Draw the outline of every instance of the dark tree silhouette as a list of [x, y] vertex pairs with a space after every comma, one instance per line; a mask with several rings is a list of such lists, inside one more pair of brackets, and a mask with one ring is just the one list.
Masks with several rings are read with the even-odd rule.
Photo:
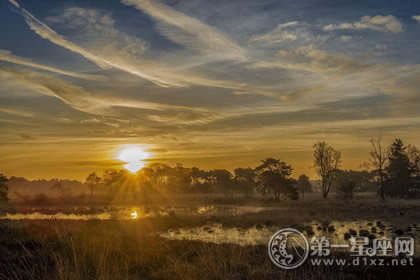
[[216, 190], [223, 193], [226, 197], [231, 198], [232, 198], [234, 193], [233, 190], [232, 174], [228, 171], [224, 169], [217, 169], [209, 171], [209, 177], [211, 178], [212, 182], [216, 187]]
[[256, 173], [257, 173], [259, 178], [260, 188], [263, 193], [269, 192], [273, 193], [274, 199], [279, 200], [282, 194], [287, 197], [291, 199], [298, 199], [299, 194], [295, 186], [295, 180], [289, 177], [292, 171], [292, 167], [283, 161], [272, 158], [267, 158], [264, 160], [262, 160], [262, 164], [255, 169]]
[[415, 166], [410, 160], [408, 153], [407, 148], [403, 143], [401, 139], [396, 139], [389, 148], [388, 156], [388, 160], [386, 170], [388, 176], [387, 181], [387, 185], [385, 191], [389, 196], [405, 197], [409, 197], [410, 192], [414, 185], [413, 175], [415, 174]]
[[334, 182], [336, 192], [338, 197], [344, 199], [348, 199], [353, 198], [353, 195], [356, 188], [360, 189], [364, 183], [368, 182], [370, 177], [370, 173], [366, 171], [344, 170], [336, 170], [336, 174], [335, 183]]
[[173, 190], [175, 193], [179, 193], [186, 192], [188, 189], [190, 185], [192, 180], [191, 177], [191, 170], [188, 168], [184, 168], [182, 164], [181, 163], [177, 163], [175, 167], [170, 170], [171, 176], [172, 174], [170, 182], [172, 185]]
[[94, 173], [90, 173], [92, 174], [89, 174], [85, 181], [85, 184], [89, 187], [90, 193], [90, 197], [91, 201], [93, 197], [93, 192], [98, 189], [99, 186], [101, 182], [101, 178], [96, 175], [98, 174]]
[[371, 138], [370, 143], [371, 141], [371, 149], [369, 153], [370, 157], [369, 162], [370, 160], [370, 164], [373, 168], [380, 186], [380, 195], [382, 199], [384, 198], [385, 178], [386, 174], [385, 173], [385, 166], [387, 161], [387, 157], [385, 152], [382, 147], [381, 141], [381, 137], [376, 137], [378, 138]]
[[410, 145], [409, 144], [407, 148], [408, 152], [408, 155], [414, 169], [414, 184], [417, 191], [420, 191], [420, 151], [417, 147]]
[[127, 179], [128, 181], [127, 171], [123, 170], [116, 170], [108, 169], [110, 170], [105, 170], [103, 174], [103, 189], [106, 194], [108, 197], [108, 199], [114, 198], [117, 194], [121, 193], [125, 193], [123, 189], [127, 186]]
[[297, 187], [302, 196], [303, 199], [304, 197], [304, 193], [311, 192], [312, 192], [312, 185], [310, 181], [309, 177], [304, 174], [303, 174], [301, 175], [300, 175], [296, 183], [296, 187]]
[[322, 186], [321, 190], [323, 199], [327, 198], [329, 192], [332, 184], [334, 180], [335, 170], [337, 170], [341, 161], [341, 153], [337, 151], [333, 148], [329, 146], [326, 142], [318, 142], [313, 145], [314, 151], [314, 166], [317, 173], [321, 178], [322, 182]]
[[8, 200], [8, 187], [7, 183], [8, 181], [7, 177], [0, 173], [0, 201], [4, 201]]
[[246, 197], [248, 197], [253, 193], [256, 186], [256, 175], [253, 169], [251, 168], [236, 168], [234, 171], [234, 179], [236, 184], [239, 191], [244, 193]]

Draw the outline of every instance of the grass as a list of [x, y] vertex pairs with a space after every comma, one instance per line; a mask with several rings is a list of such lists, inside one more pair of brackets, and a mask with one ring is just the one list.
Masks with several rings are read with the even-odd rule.
[[[346, 220], [371, 219], [403, 223], [414, 223], [420, 221], [420, 207], [417, 201], [382, 201], [372, 197], [361, 197], [348, 202], [331, 199], [327, 201], [319, 200], [314, 197], [303, 201], [285, 201], [278, 203], [267, 203], [258, 199], [238, 204], [245, 205], [277, 207], [257, 213], [248, 213], [238, 216], [180, 216], [176, 215], [147, 218], [134, 221], [76, 221], [66, 220], [20, 221], [0, 221], [0, 279], [121, 279], [318, 279], [389, 279], [410, 277], [420, 269], [419, 259], [414, 267], [386, 267], [364, 266], [356, 267], [312, 266], [307, 262], [300, 268], [290, 271], [280, 269], [273, 265], [267, 255], [267, 246], [251, 246], [243, 247], [232, 244], [216, 244], [184, 240], [169, 240], [159, 237], [157, 233], [179, 227], [193, 227], [212, 222], [219, 222], [227, 226], [253, 227], [256, 223], [268, 223], [280, 227], [301, 224], [308, 220], [331, 220], [335, 219]], [[215, 202], [210, 199], [210, 204]]]
[[[265, 246], [254, 246], [242, 247], [230, 244], [219, 245], [199, 242], [166, 240], [150, 234], [151, 230], [167, 228], [166, 221], [155, 219], [155, 221], [114, 223], [110, 221], [73, 222], [69, 223], [60, 221], [52, 222], [3, 222], [0, 227], [2, 239], [1, 243], [0, 279], [131, 279], [325, 279], [326, 274], [332, 279], [376, 279], [372, 275], [382, 274], [385, 279], [390, 279], [390, 273], [396, 273], [395, 269], [360, 268], [316, 267], [307, 264], [293, 271], [287, 271], [276, 268], [267, 257]], [[400, 271], [406, 275], [414, 272], [413, 267]]]

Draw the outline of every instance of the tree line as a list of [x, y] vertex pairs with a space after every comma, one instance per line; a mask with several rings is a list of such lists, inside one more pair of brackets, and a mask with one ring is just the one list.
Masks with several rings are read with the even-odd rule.
[[355, 189], [359, 188], [364, 185], [377, 185], [379, 189], [378, 193], [383, 199], [385, 196], [403, 198], [414, 198], [420, 196], [420, 151], [414, 146], [410, 145], [406, 146], [401, 139], [397, 139], [387, 148], [383, 148], [381, 137], [371, 138], [371, 148], [369, 154], [369, 161], [364, 164], [365, 169], [361, 171], [349, 170], [340, 170], [341, 157], [341, 153], [330, 146], [325, 142], [318, 142], [313, 146], [314, 150], [314, 165], [316, 172], [322, 180], [321, 194], [326, 199], [333, 186], [338, 196], [344, 198], [351, 198]]
[[[204, 170], [197, 167], [187, 168], [180, 163], [173, 167], [162, 163], [153, 163], [143, 168], [134, 175], [125, 170], [105, 170], [100, 177], [95, 172], [88, 175], [84, 183], [88, 188], [90, 197], [100, 194], [110, 198], [134, 198], [153, 194], [182, 193], [223, 193], [228, 199], [239, 193], [249, 197], [257, 192], [270, 196], [275, 200], [304, 198], [304, 194], [312, 191], [312, 185], [308, 176], [303, 174], [296, 179], [291, 176], [293, 169], [291, 165], [282, 160], [269, 157], [261, 161], [261, 164], [254, 168], [236, 168], [231, 172], [225, 169]], [[396, 139], [388, 148], [383, 148], [381, 137], [370, 139], [371, 146], [368, 163], [364, 164], [364, 170], [341, 170], [342, 154], [324, 141], [316, 142], [313, 146], [314, 169], [321, 180], [321, 196], [326, 199], [332, 189], [338, 196], [345, 199], [353, 197], [354, 192], [361, 189], [378, 189], [378, 194], [383, 198], [387, 196], [391, 197], [408, 198], [419, 197], [420, 191], [420, 152], [415, 146], [405, 145], [400, 139]], [[7, 200], [8, 189], [6, 177], [0, 173], [0, 200]], [[57, 192], [58, 196], [64, 196], [69, 192], [59, 180], [50, 187], [51, 191]]]
[[[312, 192], [312, 185], [308, 176], [303, 174], [296, 179], [291, 177], [293, 167], [284, 161], [270, 157], [262, 160], [260, 165], [254, 168], [235, 168], [232, 173], [224, 169], [203, 170], [196, 167], [190, 168], [185, 168], [180, 164], [174, 167], [159, 163], [155, 163], [142, 169], [137, 175], [136, 179], [142, 187], [142, 192], [209, 193], [223, 193], [227, 197], [233, 197], [234, 193], [241, 193], [248, 197], [257, 192], [267, 195], [271, 195], [274, 200], [304, 198], [305, 192]], [[351, 198], [356, 190], [365, 189], [378, 189], [378, 193], [382, 198], [386, 196], [404, 198], [420, 197], [420, 151], [414, 146], [404, 145], [401, 139], [397, 139], [387, 148], [382, 148], [382, 139], [379, 137], [370, 139], [371, 146], [368, 163], [363, 164], [364, 170], [341, 170], [342, 154], [324, 141], [316, 142], [313, 146], [314, 169], [321, 180], [321, 194], [323, 198], [327, 198], [331, 190], [335, 191], [338, 197], [346, 199]], [[125, 171], [106, 171], [101, 179], [94, 172], [87, 177], [86, 182], [90, 189], [92, 196], [95, 189], [101, 189], [112, 193], [130, 180], [124, 177]], [[133, 186], [133, 182], [127, 185]]]
[[94, 173], [89, 174], [84, 182], [88, 186], [91, 198], [96, 193], [104, 193], [111, 197], [129, 195], [130, 197], [145, 196], [155, 193], [200, 193], [204, 194], [215, 193], [223, 193], [227, 198], [231, 198], [236, 194], [241, 194], [248, 197], [259, 191], [265, 195], [272, 195], [274, 199], [278, 200], [282, 198], [298, 199], [300, 194], [312, 191], [312, 186], [308, 177], [305, 175], [300, 176], [298, 180], [291, 178], [292, 167], [285, 162], [274, 158], [265, 158], [257, 168], [235, 168], [232, 173], [225, 169], [220, 169], [204, 170], [197, 167], [187, 168], [178, 163], [175, 167], [160, 163], [155, 163], [143, 168], [134, 176], [125, 170], [106, 170], [101, 177]]

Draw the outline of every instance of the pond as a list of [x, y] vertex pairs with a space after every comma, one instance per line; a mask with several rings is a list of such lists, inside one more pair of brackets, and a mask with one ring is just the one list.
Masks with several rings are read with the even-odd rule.
[[51, 219], [62, 220], [132, 220], [151, 217], [174, 215], [187, 216], [208, 216], [212, 215], [223, 216], [239, 216], [248, 213], [254, 213], [265, 210], [275, 209], [277, 208], [258, 207], [246, 206], [242, 207], [222, 206], [205, 206], [183, 207], [112, 207], [98, 207], [94, 208], [86, 207], [62, 208], [20, 208], [12, 212], [0, 213], [0, 220], [47, 220]]
[[[315, 221], [302, 225], [299, 229], [310, 241], [313, 236], [318, 237], [325, 236], [330, 239], [330, 244], [349, 244], [348, 239], [352, 236], [361, 236], [368, 237], [370, 240], [381, 237], [392, 238], [399, 236], [409, 236], [415, 238], [415, 251], [417, 256], [420, 255], [420, 226], [416, 224], [406, 225], [395, 225], [379, 221], [372, 221], [361, 220], [357, 221], [338, 221], [324, 222]], [[241, 246], [256, 245], [266, 245], [273, 234], [282, 228], [258, 224], [250, 228], [223, 227], [221, 224], [211, 224], [199, 227], [175, 229], [160, 233], [160, 237], [176, 240], [190, 240], [206, 242], [210, 242], [218, 244], [227, 243], [236, 244]]]

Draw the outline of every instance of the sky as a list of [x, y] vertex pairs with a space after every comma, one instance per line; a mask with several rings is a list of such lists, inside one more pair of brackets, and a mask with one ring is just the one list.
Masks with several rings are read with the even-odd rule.
[[83, 179], [91, 172], [100, 172], [109, 168], [121, 168], [124, 164], [117, 158], [120, 151], [128, 147], [138, 147], [150, 155], [148, 161], [174, 165], [179, 162], [188, 167], [215, 168], [255, 167], [266, 157], [280, 158], [292, 164], [294, 177], [305, 173], [314, 179], [312, 146], [317, 141], [325, 141], [343, 154], [342, 168], [358, 169], [367, 160], [371, 138], [382, 134], [384, 145], [388, 145], [397, 137], [409, 144], [420, 146], [420, 1], [340, 1], [209, 0], [181, 1], [176, 0], [50, 1], [0, 0], [0, 173], [30, 178], [60, 178]]

